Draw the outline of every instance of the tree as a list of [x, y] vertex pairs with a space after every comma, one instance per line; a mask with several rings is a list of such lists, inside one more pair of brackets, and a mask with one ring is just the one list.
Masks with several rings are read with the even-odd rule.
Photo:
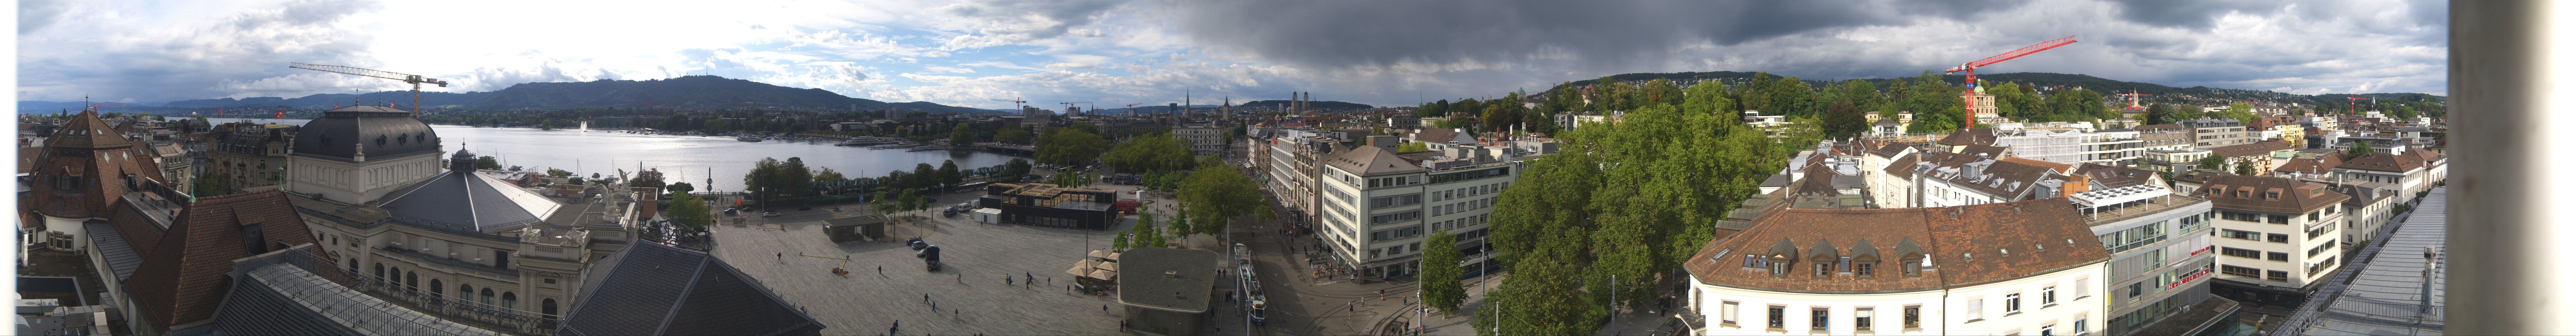
[[1102, 153], [1109, 148], [1106, 140], [1093, 133], [1074, 128], [1058, 129], [1040, 138], [1035, 146], [1037, 162], [1043, 163], [1070, 166], [1082, 165], [1097, 161]]
[[2376, 151], [2369, 143], [2363, 142], [2361, 143], [2353, 143], [2348, 149], [2346, 159], [2358, 158]]
[[1035, 136], [1033, 132], [1025, 129], [1006, 129], [995, 134], [995, 142], [1015, 144], [1028, 144]]
[[824, 167], [814, 174], [812, 180], [821, 187], [820, 191], [827, 191], [834, 194], [841, 192], [848, 179], [845, 175], [828, 167]]
[[1823, 119], [1823, 134], [1829, 138], [1844, 138], [1860, 134], [1866, 131], [1869, 127], [1867, 119], [1857, 107], [1847, 102], [1835, 102], [1827, 106]]
[[563, 178], [570, 177], [571, 173], [567, 171], [562, 170], [553, 168], [548, 168], [544, 174], [549, 177], [559, 178]]
[[665, 187], [664, 174], [658, 171], [658, 167], [637, 172], [633, 178], [628, 181], [628, 185], [632, 187], [661, 188]]
[[944, 160], [938, 170], [938, 172], [943, 184], [950, 186], [956, 186], [960, 184], [965, 177], [956, 164], [953, 159], [949, 160]]
[[2251, 159], [2240, 159], [2235, 168], [2235, 174], [2243, 176], [2251, 176], [2255, 174], [2256, 170], [2255, 166], [2257, 163]]
[[957, 145], [969, 144], [974, 142], [975, 133], [968, 123], [960, 123], [951, 129], [949, 136], [950, 144]]
[[779, 180], [774, 183], [784, 195], [793, 196], [805, 196], [810, 195], [813, 189], [814, 173], [799, 157], [792, 157], [779, 167]]
[[1445, 315], [1453, 315], [1459, 312], [1459, 307], [1466, 296], [1459, 279], [1464, 273], [1457, 265], [1462, 261], [1463, 255], [1457, 248], [1456, 238], [1447, 230], [1434, 230], [1423, 244], [1428, 247], [1421, 262], [1423, 268], [1419, 275], [1421, 295], [1426, 304], [1439, 310]]
[[235, 190], [230, 184], [230, 175], [216, 174], [214, 175], [203, 175], [193, 180], [191, 188], [194, 194], [200, 197], [208, 197], [233, 194]]
[[2198, 169], [2204, 169], [2214, 171], [2222, 171], [2228, 169], [2225, 160], [2215, 155], [2209, 155], [2200, 159], [2195, 167]]
[[908, 174], [906, 178], [911, 181], [910, 188], [930, 188], [937, 187], [936, 184], [940, 183], [939, 175], [935, 168], [927, 163], [917, 163], [915, 169]]
[[686, 192], [695, 191], [694, 186], [686, 182], [679, 182], [677, 183], [672, 183], [668, 185], [667, 190], [673, 192]]
[[495, 157], [491, 156], [479, 156], [475, 162], [475, 168], [480, 169], [497, 170], [502, 168]]
[[1227, 167], [1220, 163], [1210, 164], [1204, 161], [1216, 160], [1213, 155], [1202, 160], [1201, 169], [1192, 174], [1180, 184], [1179, 201], [1186, 211], [1183, 215], [1195, 218], [1193, 228], [1197, 233], [1222, 234], [1233, 217], [1244, 215], [1262, 207], [1267, 206], [1261, 196], [1258, 185], [1240, 171]]
[[1403, 153], [1429, 151], [1428, 147], [1426, 142], [1415, 141], [1417, 142], [1410, 142], [1402, 144], [1398, 146], [1396, 152]]
[[1032, 164], [1025, 159], [1018, 158], [1014, 158], [1005, 164], [1004, 174], [1006, 175], [1005, 181], [1015, 182], [1020, 181], [1022, 177], [1028, 175], [1032, 170]]
[[713, 216], [710, 212], [710, 206], [702, 199], [685, 191], [675, 191], [669, 201], [671, 206], [664, 213], [673, 223], [689, 229], [690, 232], [704, 231], [706, 227], [714, 222]]

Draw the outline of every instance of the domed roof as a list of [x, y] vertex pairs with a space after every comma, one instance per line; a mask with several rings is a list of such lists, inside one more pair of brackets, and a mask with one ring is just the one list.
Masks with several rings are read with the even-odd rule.
[[367, 157], [380, 159], [401, 156], [438, 153], [438, 137], [430, 127], [408, 111], [386, 106], [361, 105], [340, 108], [326, 111], [324, 116], [302, 126], [295, 138], [293, 148], [295, 155], [353, 161], [362, 153]]

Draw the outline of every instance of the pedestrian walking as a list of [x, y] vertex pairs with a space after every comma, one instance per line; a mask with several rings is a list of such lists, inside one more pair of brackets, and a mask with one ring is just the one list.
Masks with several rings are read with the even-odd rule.
[[924, 301], [922, 301], [926, 303], [930, 302], [930, 295], [926, 293], [924, 293]]
[[955, 319], [961, 319], [962, 317], [962, 310], [953, 310], [952, 313], [952, 318]]
[[1024, 279], [1029, 281], [1033, 281], [1035, 280], [1033, 274], [1033, 273], [1024, 272]]
[[1102, 310], [1104, 313], [1108, 310], [1108, 306], [1106, 305], [1105, 304], [1102, 308]]
[[1052, 278], [1051, 276], [1047, 279], [1047, 282], [1050, 286], [1052, 283]]
[[956, 276], [956, 280], [958, 283], [962, 283], [962, 273], [961, 273]]
[[777, 256], [778, 258], [778, 260], [783, 261], [783, 252], [778, 252]]
[[1014, 278], [1010, 278], [1006, 276], [1005, 275], [1006, 285], [1011, 285], [1015, 284], [1013, 282]]
[[880, 273], [880, 275], [883, 275], [883, 269], [881, 265], [880, 265], [876, 267], [878, 273]]

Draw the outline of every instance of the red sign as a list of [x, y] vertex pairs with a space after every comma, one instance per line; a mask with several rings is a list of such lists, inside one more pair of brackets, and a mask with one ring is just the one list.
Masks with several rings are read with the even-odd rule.
[[2211, 251], [2215, 246], [2207, 246], [2202, 249], [2196, 250], [2190, 253], [2187, 257], [2196, 257], [2197, 255]]
[[2203, 269], [2196, 272], [2194, 272], [2172, 283], [2168, 284], [2167, 288], [2172, 289], [2188, 283], [2209, 273], [2210, 269]]

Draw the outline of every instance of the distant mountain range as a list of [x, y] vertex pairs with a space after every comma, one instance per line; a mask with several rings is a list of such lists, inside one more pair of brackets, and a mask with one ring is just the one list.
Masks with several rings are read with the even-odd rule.
[[[1310, 101], [1312, 108], [1328, 110], [1361, 109], [1369, 109], [1374, 107], [1372, 105], [1335, 101]], [[1256, 101], [1245, 102], [1236, 106], [1259, 107], [1274, 107], [1286, 104], [1291, 104], [1293, 101], [1285, 100], [1260, 100]]]
[[[2015, 82], [2024, 85], [2070, 89], [2078, 87], [2102, 94], [2137, 92], [2151, 95], [2144, 101], [2157, 102], [2201, 104], [2252, 101], [2294, 103], [2309, 105], [2342, 105], [2348, 102], [2347, 97], [2357, 96], [2363, 98], [2399, 99], [2411, 96], [2440, 102], [2445, 101], [2447, 97], [2418, 93], [2383, 93], [2302, 95], [2270, 91], [2217, 88], [2202, 86], [2182, 88], [2150, 83], [2121, 81], [2079, 74], [2039, 73], [2018, 73], [1980, 74], [1980, 79], [1988, 83]], [[1666, 79], [1678, 81], [1713, 80], [1732, 85], [1743, 85], [1757, 74], [1752, 72], [1717, 71], [1713, 72], [1652, 73], [1636, 73], [1612, 75], [1612, 79], [1622, 81], [1643, 81], [1657, 79]], [[1800, 78], [1811, 86], [1821, 88], [1830, 80], [1839, 81], [1843, 79]], [[1586, 79], [1559, 86], [1550, 90], [1589, 85], [1598, 79]], [[1862, 80], [1876, 84], [1884, 90], [1893, 79], [1883, 78], [1867, 78]], [[1955, 83], [1963, 81], [1965, 76], [1955, 75], [1940, 76], [1944, 82]], [[1782, 76], [1770, 75], [1773, 81]]]
[[[469, 109], [560, 109], [590, 107], [643, 107], [662, 105], [678, 108], [777, 107], [876, 110], [891, 108], [939, 113], [994, 114], [995, 110], [950, 106], [926, 102], [891, 103], [843, 96], [826, 90], [793, 88], [745, 80], [702, 75], [650, 80], [604, 80], [581, 82], [521, 83], [498, 91], [457, 93], [447, 92], [422, 92], [420, 104], [432, 108]], [[271, 108], [322, 109], [345, 105], [395, 102], [399, 105], [411, 105], [410, 91], [386, 91], [360, 94], [318, 94], [295, 98], [268, 97], [207, 99], [174, 101], [156, 107], [183, 109], [225, 108]], [[36, 112], [80, 108], [79, 102], [20, 101], [20, 110]]]

